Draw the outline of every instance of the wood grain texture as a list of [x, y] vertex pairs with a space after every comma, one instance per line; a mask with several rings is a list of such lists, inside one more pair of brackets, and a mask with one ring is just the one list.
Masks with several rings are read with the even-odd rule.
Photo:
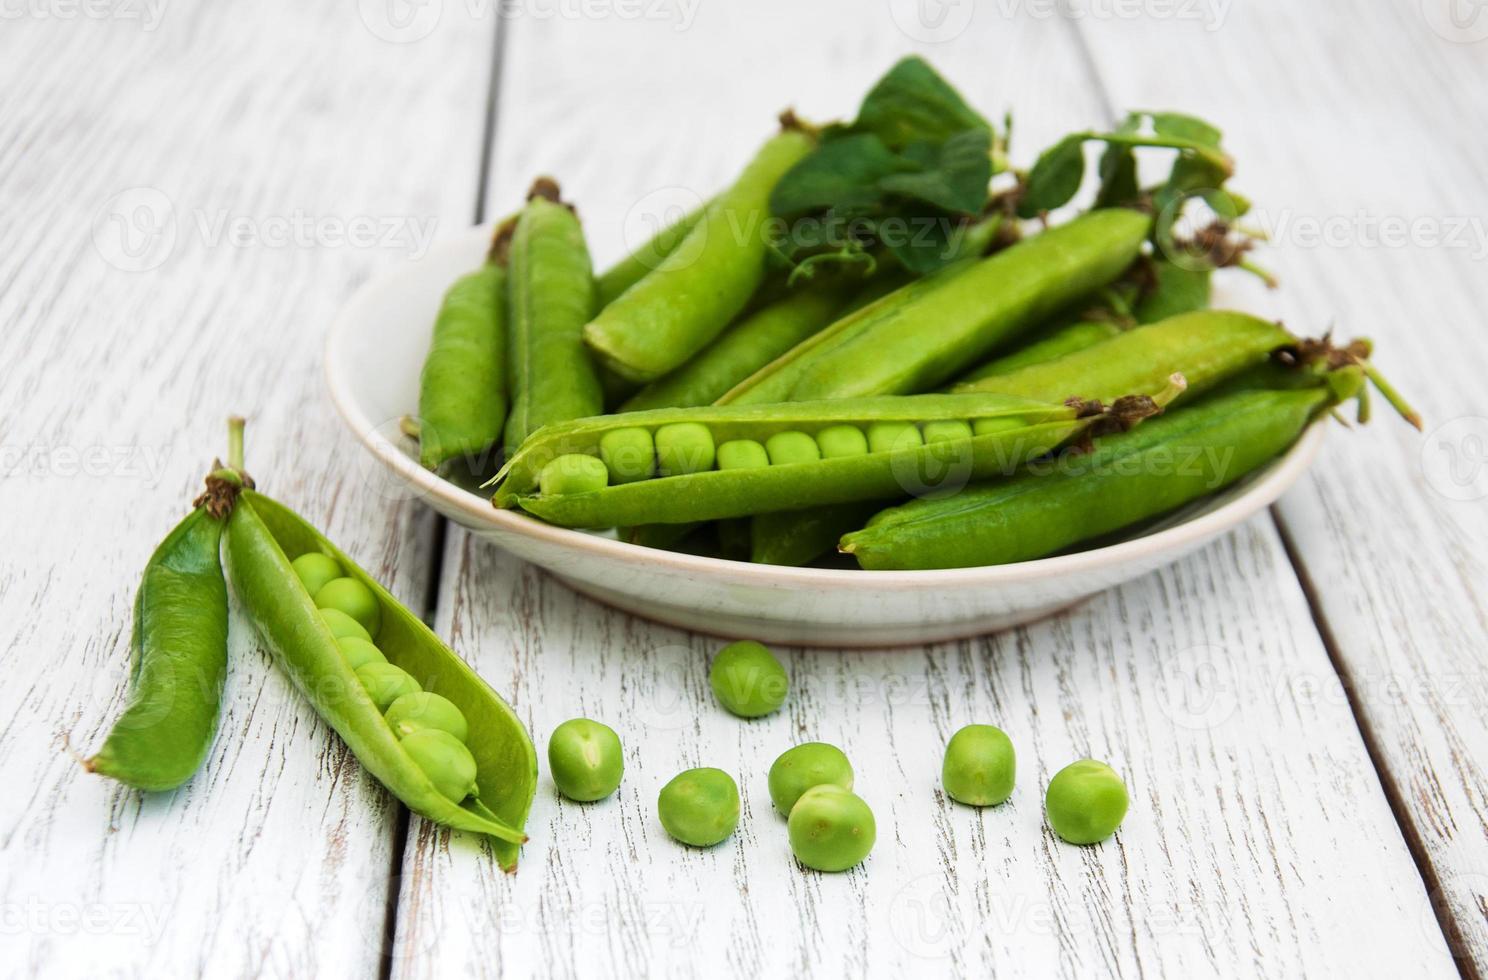
[[[1261, 302], [1295, 330], [1375, 338], [1378, 363], [1427, 418], [1424, 437], [1398, 422], [1381, 403], [1371, 427], [1331, 441], [1309, 477], [1280, 503], [1277, 514], [1333, 643], [1342, 674], [1319, 695], [1353, 702], [1427, 867], [1433, 902], [1443, 910], [1453, 947], [1469, 970], [1488, 973], [1488, 771], [1481, 751], [1488, 742], [1488, 697], [1482, 653], [1488, 648], [1488, 426], [1481, 395], [1488, 341], [1481, 324], [1488, 264], [1488, 182], [1481, 165], [1486, 147], [1480, 94], [1488, 87], [1488, 15], [1464, 16], [1453, 26], [1446, 1], [1383, 5], [1369, 13], [1326, 4], [1268, 2], [1236, 4], [1214, 31], [1174, 23], [1083, 20], [1078, 26], [1112, 105], [1187, 109], [1219, 122], [1241, 166], [1235, 186], [1258, 202], [1253, 222], [1270, 231], [1273, 242], [1258, 257], [1282, 278], [1283, 288]], [[1309, 683], [1301, 670], [1284, 665], [1276, 683]]]
[[[780, 716], [744, 724], [712, 706], [705, 661], [718, 642], [651, 625], [585, 601], [540, 571], [451, 531], [436, 624], [517, 707], [540, 745], [560, 721], [583, 714], [613, 723], [626, 743], [627, 778], [614, 799], [586, 806], [561, 800], [543, 776], [519, 873], [503, 879], [464, 842], [413, 820], [403, 870], [393, 973], [399, 977], [473, 973], [511, 975], [902, 975], [914, 969], [965, 975], [1357, 975], [1409, 970], [1450, 977], [1457, 971], [1345, 700], [1322, 695], [1336, 678], [1274, 527], [1262, 520], [1181, 563], [1037, 626], [971, 643], [886, 652], [790, 651], [793, 698]], [[726, 180], [769, 129], [770, 114], [787, 103], [818, 119], [849, 113], [866, 85], [913, 43], [881, 8], [827, 4], [704, 8], [685, 32], [668, 23], [516, 21], [509, 26], [489, 203], [493, 214], [512, 206], [535, 173], [554, 173], [578, 204], [599, 263], [615, 258], [667, 194], [705, 196]], [[984, 5], [957, 38], [922, 48], [981, 107], [1015, 109], [1021, 161], [1067, 129], [1101, 123], [1105, 109], [1071, 33], [1057, 18], [992, 16]], [[830, 877], [796, 867], [763, 778], [779, 751], [810, 738], [844, 745], [879, 819], [879, 846], [864, 868]], [[1085, 754], [1108, 759], [1129, 778], [1134, 811], [1116, 840], [1093, 850], [1064, 846], [1042, 827], [1040, 789], [1057, 768]], [[712, 851], [683, 849], [666, 838], [655, 818], [655, 793], [677, 770], [706, 763], [735, 772], [745, 798], [740, 832]], [[1003, 724], [1021, 751], [1019, 788], [1009, 806], [978, 812], [945, 801], [936, 788], [943, 744], [957, 727], [974, 720]]]
[[8, 19], [0, 38], [4, 125], [0, 132], [0, 415], [6, 420], [1, 494], [0, 617], [8, 682], [0, 699], [0, 767], [10, 788], [0, 800], [0, 894], [5, 904], [4, 974], [58, 977], [236, 975], [368, 976], [378, 969], [399, 811], [272, 666], [245, 622], [235, 616], [221, 734], [202, 772], [178, 792], [146, 797], [84, 773], [70, 753], [94, 750], [123, 702], [133, 586], [156, 543], [184, 512], [214, 454], [224, 453], [225, 416], [247, 414], [249, 463], [264, 489], [300, 509], [407, 601], [423, 603], [433, 524], [421, 509], [383, 496], [321, 395], [319, 351], [323, 325], [356, 284], [415, 245], [410, 232], [468, 225], [478, 174], [492, 31], [445, 30], [416, 45], [391, 45], [370, 34], [352, 5], [174, 3], [148, 26], [119, 17], [63, 16], [62, 5], [34, 5], [39, 15]]

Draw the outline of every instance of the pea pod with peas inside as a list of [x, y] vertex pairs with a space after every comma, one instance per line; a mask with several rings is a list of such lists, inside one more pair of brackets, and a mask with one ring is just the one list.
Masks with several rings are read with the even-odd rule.
[[634, 381], [648, 382], [682, 365], [722, 331], [745, 306], [765, 276], [770, 192], [783, 174], [813, 149], [815, 137], [795, 128], [787, 128], [765, 143], [737, 180], [708, 205], [703, 215], [659, 265], [603, 308], [583, 330], [584, 341], [615, 372]]
[[[526, 731], [509, 706], [431, 630], [306, 521], [269, 497], [247, 490], [238, 499], [226, 531], [226, 560], [232, 584], [250, 619], [298, 687], [364, 766], [410, 809], [441, 825], [489, 836], [500, 865], [514, 869], [536, 783], [536, 754]], [[321, 613], [323, 604], [338, 610], [368, 634], [377, 654], [355, 668], [346, 647], [353, 641], [367, 643], [354, 631], [338, 640], [331, 619], [344, 624], [343, 617]], [[311, 594], [300, 567], [333, 563], [339, 574]], [[325, 559], [305, 562], [313, 554]]]
[[601, 527], [714, 520], [811, 506], [925, 493], [1004, 473], [1098, 424], [1129, 423], [1160, 410], [1153, 399], [1119, 400], [1108, 410], [1085, 404], [1052, 404], [997, 394], [901, 396], [770, 406], [729, 406], [663, 410], [582, 420], [548, 427], [533, 436], [492, 481], [500, 484], [493, 501], [499, 507], [517, 506], [550, 522], [568, 527]]
[[598, 373], [581, 340], [581, 332], [596, 307], [592, 267], [577, 214], [560, 199], [558, 188], [551, 180], [539, 179], [530, 192], [528, 201], [512, 227], [506, 253], [508, 268], [508, 331], [511, 410], [504, 429], [504, 445], [509, 456], [531, 432], [549, 423], [598, 414], [603, 411], [604, 393]]

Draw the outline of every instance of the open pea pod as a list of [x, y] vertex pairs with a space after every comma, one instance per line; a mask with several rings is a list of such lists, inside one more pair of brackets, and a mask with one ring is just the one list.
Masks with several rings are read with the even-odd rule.
[[[305, 520], [271, 498], [248, 490], [238, 498], [226, 531], [227, 566], [233, 586], [248, 615], [297, 686], [370, 772], [411, 810], [441, 825], [491, 836], [498, 861], [505, 870], [514, 869], [537, 779], [536, 753], [524, 727], [509, 706], [417, 617]], [[470, 727], [466, 743], [477, 764], [477, 795], [460, 805], [443, 796], [405, 749], [355, 674], [289, 562], [312, 551], [328, 555], [350, 576], [368, 588], [382, 609], [377, 644], [389, 661], [415, 678], [424, 689], [449, 699], [464, 715]]]
[[[517, 506], [553, 523], [573, 528], [716, 520], [826, 504], [922, 495], [1012, 471], [1022, 462], [1051, 451], [1104, 416], [1085, 405], [1057, 405], [993, 392], [845, 399], [784, 405], [738, 405], [659, 410], [583, 420], [542, 428], [530, 438], [497, 476], [496, 506]], [[865, 433], [874, 425], [890, 424], [913, 428], [915, 439], [872, 449], [866, 434], [857, 437], [861, 450], [840, 456], [823, 451], [815, 458], [730, 468], [698, 467], [696, 471], [557, 493], [545, 486], [544, 467], [573, 456], [602, 457], [603, 437], [619, 430], [642, 430], [659, 444], [659, 432], [678, 423], [705, 428], [713, 447], [740, 439], [760, 444], [787, 432], [814, 439], [847, 426]], [[929, 437], [936, 422], [958, 426], [964, 435], [938, 439]]]

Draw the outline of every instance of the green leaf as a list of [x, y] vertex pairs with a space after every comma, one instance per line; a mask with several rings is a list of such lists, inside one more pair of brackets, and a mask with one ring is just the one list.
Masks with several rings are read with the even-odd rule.
[[824, 143], [784, 175], [771, 193], [771, 212], [780, 217], [823, 208], [868, 208], [877, 204], [881, 193], [878, 185], [882, 179], [909, 166], [904, 160], [887, 149], [878, 137], [864, 133]]
[[1087, 134], [1077, 133], [1066, 137], [1042, 153], [1027, 176], [1022, 197], [1018, 205], [1019, 217], [1030, 218], [1068, 203], [1078, 191], [1084, 175], [1085, 166], [1083, 148]]
[[890, 149], [899, 150], [915, 141], [942, 142], [954, 135], [968, 129], [992, 130], [990, 123], [967, 104], [960, 94], [923, 59], [912, 56], [899, 61], [866, 95], [851, 132], [875, 134]]
[[1154, 133], [1162, 136], [1189, 141], [1199, 145], [1215, 149], [1220, 148], [1222, 133], [1218, 128], [1203, 120], [1193, 116], [1174, 112], [1152, 112], [1148, 114], [1152, 121]]
[[940, 147], [926, 147], [932, 156], [920, 172], [905, 172], [883, 176], [878, 183], [882, 190], [926, 203], [949, 212], [973, 214], [981, 210], [986, 201], [991, 172], [991, 133], [985, 130], [967, 130], [949, 137]]

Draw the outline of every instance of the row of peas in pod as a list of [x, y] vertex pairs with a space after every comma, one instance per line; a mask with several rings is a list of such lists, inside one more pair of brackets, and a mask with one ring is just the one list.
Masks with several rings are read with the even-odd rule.
[[[775, 759], [768, 772], [768, 790], [772, 805], [785, 818], [791, 850], [804, 867], [830, 872], [846, 870], [866, 860], [876, 842], [876, 821], [869, 804], [854, 792], [855, 771], [846, 753], [827, 742], [807, 742], [793, 746]], [[1128, 810], [1128, 792], [1119, 775], [1105, 763], [1085, 758], [1054, 774], [1045, 791], [1045, 813], [1049, 828], [1070, 844], [1094, 844], [1114, 834]], [[691, 847], [711, 847], [729, 838], [737, 827], [742, 806], [737, 781], [723, 769], [702, 766], [679, 773], [661, 789], [657, 804], [658, 819], [670, 837]], [[1002, 729], [977, 723], [958, 730], [946, 746], [941, 781], [948, 798], [977, 807], [1000, 805], [1011, 797], [1017, 772], [1013, 743]], [[555, 784], [561, 794], [580, 803], [603, 799], [617, 790], [624, 769], [620, 737], [605, 724], [581, 718], [562, 723], [549, 739], [549, 761]], [[766, 646], [753, 641], [738, 641], [721, 650], [710, 665], [709, 684], [721, 707], [741, 718], [759, 718], [779, 710], [789, 693], [789, 678], [782, 664]]]
[[1014, 424], [1005, 418], [943, 419], [923, 422], [893, 421], [876, 422], [865, 427], [849, 424], [830, 425], [813, 434], [797, 430], [778, 431], [764, 440], [732, 439], [716, 444], [710, 428], [699, 422], [679, 422], [662, 425], [653, 432], [640, 426], [607, 431], [600, 440], [598, 457], [577, 452], [560, 455], [545, 465], [539, 477], [539, 490], [545, 494], [575, 494], [655, 478], [719, 470], [758, 468], [905, 450], [931, 444], [961, 440], [1002, 431]]
[[374, 641], [381, 627], [381, 607], [372, 592], [360, 581], [346, 575], [333, 557], [311, 551], [294, 559], [291, 565], [317, 607], [351, 669], [409, 755], [443, 796], [458, 804], [476, 793], [477, 763], [467, 745], [468, 721], [456, 705], [434, 692], [426, 692], [411, 674], [389, 661]]

